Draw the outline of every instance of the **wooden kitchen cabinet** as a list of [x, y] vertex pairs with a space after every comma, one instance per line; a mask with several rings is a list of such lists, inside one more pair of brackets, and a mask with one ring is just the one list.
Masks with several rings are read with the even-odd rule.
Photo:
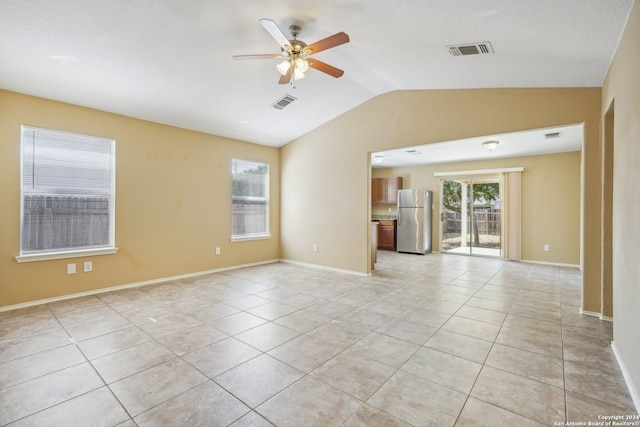
[[387, 203], [396, 204], [397, 202], [397, 194], [398, 190], [403, 188], [403, 177], [395, 177], [393, 178], [387, 178], [385, 183], [386, 195], [385, 193]]
[[374, 178], [371, 185], [372, 197], [371, 195], [372, 204], [380, 204], [385, 197], [384, 191], [385, 189], [385, 185], [382, 178]]
[[372, 192], [371, 201], [372, 199], [372, 204], [397, 204], [397, 191], [403, 188], [403, 177], [392, 177], [390, 178], [373, 178], [371, 186]]
[[387, 250], [396, 251], [396, 220], [380, 220], [378, 224], [378, 250]]

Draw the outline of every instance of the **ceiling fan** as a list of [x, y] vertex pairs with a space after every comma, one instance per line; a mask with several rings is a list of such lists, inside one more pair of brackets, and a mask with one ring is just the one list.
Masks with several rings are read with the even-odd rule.
[[293, 39], [288, 39], [287, 37], [272, 19], [261, 19], [260, 23], [282, 48], [280, 54], [236, 55], [232, 57], [236, 60], [259, 59], [265, 59], [280, 58], [284, 60], [276, 66], [281, 75], [279, 84], [287, 84], [305, 77], [304, 73], [311, 67], [336, 78], [342, 77], [344, 71], [312, 58], [311, 55], [340, 45], [349, 42], [349, 36], [343, 31], [309, 45], [297, 39], [301, 29], [298, 25], [293, 25], [289, 27]]

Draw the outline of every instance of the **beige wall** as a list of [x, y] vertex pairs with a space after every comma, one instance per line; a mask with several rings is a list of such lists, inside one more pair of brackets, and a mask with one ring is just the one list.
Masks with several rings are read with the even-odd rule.
[[637, 329], [640, 322], [640, 223], [637, 216], [640, 211], [640, 80], [637, 75], [640, 68], [640, 3], [635, 1], [624, 33], [603, 87], [602, 114], [603, 118], [615, 99], [613, 158], [613, 239], [612, 243], [613, 275], [613, 314], [614, 346], [627, 372], [627, 379], [631, 387], [637, 410], [640, 411], [640, 334]]
[[[583, 232], [584, 280], [583, 309], [596, 312], [600, 309], [600, 174], [600, 118], [601, 88], [549, 88], [545, 89], [497, 89], [398, 91], [384, 94], [370, 100], [282, 148], [281, 161], [282, 202], [281, 206], [282, 230], [281, 240], [282, 258], [359, 272], [365, 274], [369, 272], [368, 225], [370, 211], [370, 174], [369, 153], [413, 145], [571, 124], [584, 123], [584, 139]], [[312, 253], [312, 245], [321, 241], [319, 253]], [[323, 210], [309, 207], [328, 207]]]
[[[438, 220], [440, 213], [440, 178], [434, 176], [434, 172], [445, 172], [516, 167], [524, 167], [521, 184], [522, 204], [522, 227], [521, 250], [523, 260], [572, 265], [579, 265], [580, 259], [580, 170], [581, 156], [579, 151], [552, 155], [533, 156], [485, 161], [416, 166], [399, 168], [375, 168], [372, 172], [373, 177], [402, 176], [404, 188], [425, 188], [433, 191], [434, 205], [432, 230], [434, 251], [439, 251], [440, 224]], [[381, 208], [373, 206], [372, 212], [385, 213], [386, 206]], [[544, 244], [549, 244], [551, 250], [547, 253], [543, 249]], [[391, 211], [396, 211], [394, 206]]]
[[[251, 144], [161, 125], [89, 109], [0, 90], [0, 198], [2, 219], [0, 225], [0, 307], [103, 288], [243, 264], [279, 259], [280, 218], [279, 149]], [[19, 254], [20, 206], [20, 128], [21, 124], [116, 138], [116, 244], [119, 248], [118, 254], [68, 260], [54, 260], [18, 264], [14, 257]], [[271, 163], [271, 240], [230, 243], [231, 209], [230, 163], [232, 157]], [[80, 262], [93, 260], [93, 273], [82, 273]], [[66, 265], [76, 261], [79, 273], [66, 275]], [[215, 246], [222, 247], [221, 255], [215, 256]]]
[[[393, 92], [373, 99], [280, 150], [169, 127], [79, 107], [8, 92], [0, 92], [0, 134], [2, 138], [0, 184], [3, 216], [0, 266], [0, 306], [230, 266], [282, 258], [367, 274], [369, 270], [368, 238], [370, 169], [368, 152], [408, 145], [585, 122], [585, 260], [600, 259], [599, 232], [600, 198], [589, 189], [599, 185], [599, 139], [599, 113], [600, 89], [509, 89]], [[117, 189], [116, 242], [121, 252], [94, 258], [94, 273], [66, 275], [66, 260], [19, 264], [13, 260], [19, 249], [19, 128], [24, 124], [113, 137], [117, 140]], [[271, 240], [237, 243], [229, 243], [229, 163], [233, 155], [272, 163]], [[585, 310], [598, 311], [600, 301], [598, 263], [585, 262]], [[213, 256], [214, 246], [222, 246], [222, 256]], [[278, 182], [278, 156], [283, 165]], [[316, 243], [320, 251], [312, 252]]]

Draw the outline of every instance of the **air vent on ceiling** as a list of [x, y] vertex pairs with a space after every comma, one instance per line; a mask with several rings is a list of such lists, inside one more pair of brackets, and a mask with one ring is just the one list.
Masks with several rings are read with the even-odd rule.
[[479, 43], [473, 43], [458, 45], [452, 45], [446, 46], [452, 56], [461, 56], [481, 54], [489, 54], [494, 53], [490, 42], [481, 42]]
[[550, 139], [557, 138], [561, 136], [561, 132], [552, 132], [548, 133], [545, 133], [544, 136], [546, 139]]
[[411, 150], [406, 150], [406, 154], [407, 153], [411, 155], [416, 155], [420, 154], [420, 152], [414, 149], [409, 149]]
[[283, 109], [296, 100], [297, 98], [294, 97], [290, 95], [285, 95], [280, 99], [273, 104], [272, 107], [276, 109], [281, 110]]

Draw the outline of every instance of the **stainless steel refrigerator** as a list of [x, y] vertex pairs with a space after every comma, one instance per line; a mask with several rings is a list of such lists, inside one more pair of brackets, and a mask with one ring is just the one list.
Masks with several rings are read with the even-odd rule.
[[432, 249], [432, 212], [433, 206], [432, 195], [432, 191], [423, 189], [406, 189], [404, 190], [398, 190], [397, 237], [397, 251], [410, 253], [425, 254], [431, 253]]

